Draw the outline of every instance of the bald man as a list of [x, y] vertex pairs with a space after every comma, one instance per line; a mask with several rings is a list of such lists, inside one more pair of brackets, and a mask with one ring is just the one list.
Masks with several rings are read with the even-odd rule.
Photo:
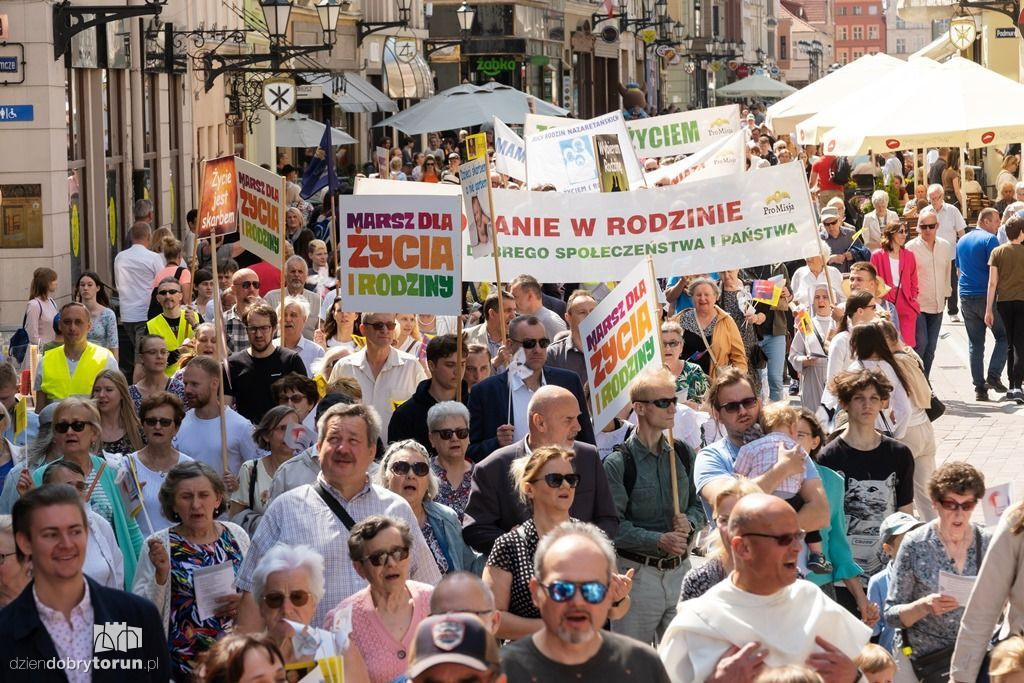
[[469, 613], [477, 615], [492, 634], [496, 634], [500, 623], [501, 612], [495, 608], [495, 600], [492, 592], [479, 576], [471, 572], [462, 570], [444, 575], [431, 594], [430, 605], [430, 615], [438, 615], [452, 613]]
[[699, 597], [687, 602], [670, 624], [658, 651], [673, 681], [750, 681], [763, 669], [797, 664], [811, 667], [828, 681], [855, 681], [858, 672], [852, 660], [869, 640], [872, 631], [809, 581], [798, 581], [798, 559], [805, 534], [799, 527], [796, 513], [783, 499], [761, 493], [743, 496], [731, 512], [728, 527], [734, 564], [733, 573]]
[[249, 339], [243, 319], [248, 308], [261, 300], [260, 293], [260, 278], [256, 272], [248, 268], [243, 268], [236, 271], [232, 277], [231, 287], [236, 303], [224, 313], [224, 322], [227, 346], [230, 353], [241, 351], [249, 347]]
[[478, 552], [488, 555], [497, 537], [529, 519], [531, 512], [520, 500], [509, 475], [511, 463], [542, 446], [554, 445], [573, 450], [575, 454], [574, 468], [581, 476], [570, 512], [573, 518], [594, 523], [614, 539], [618, 526], [618, 516], [597, 449], [593, 446], [574, 439], [580, 431], [581, 410], [576, 395], [561, 386], [543, 385], [535, 391], [526, 409], [530, 432], [522, 439], [495, 451], [474, 467], [471, 489], [465, 512], [463, 535], [466, 542]]

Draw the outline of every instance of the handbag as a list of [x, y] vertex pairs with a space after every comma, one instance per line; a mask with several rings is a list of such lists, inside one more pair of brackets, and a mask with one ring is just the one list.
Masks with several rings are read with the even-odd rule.
[[926, 414], [931, 422], [935, 421], [945, 413], [946, 407], [944, 403], [932, 392], [930, 399], [930, 405], [925, 411]]
[[[951, 645], [919, 657], [908, 657], [916, 677], [922, 683], [948, 683], [950, 677], [951, 661], [955, 646]], [[907, 634], [904, 630], [904, 641]]]

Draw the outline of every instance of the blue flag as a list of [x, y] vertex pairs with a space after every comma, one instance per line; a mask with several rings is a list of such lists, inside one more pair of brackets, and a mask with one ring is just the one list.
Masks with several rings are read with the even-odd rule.
[[308, 164], [302, 178], [300, 196], [304, 199], [308, 199], [326, 187], [330, 187], [330, 195], [334, 195], [338, 187], [335, 165], [334, 155], [331, 137], [330, 120], [325, 123], [325, 130], [319, 145], [319, 149], [323, 150], [325, 156], [323, 160], [313, 157]]

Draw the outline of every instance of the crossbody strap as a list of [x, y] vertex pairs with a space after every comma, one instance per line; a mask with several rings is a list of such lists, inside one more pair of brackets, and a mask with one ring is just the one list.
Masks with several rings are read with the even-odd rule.
[[340, 521], [350, 530], [356, 523], [349, 514], [333, 495], [326, 491], [322, 483], [318, 481], [314, 486], [314, 489]]

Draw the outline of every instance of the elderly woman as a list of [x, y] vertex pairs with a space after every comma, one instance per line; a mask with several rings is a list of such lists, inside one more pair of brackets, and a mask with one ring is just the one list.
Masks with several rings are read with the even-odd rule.
[[183, 375], [189, 361], [193, 358], [201, 355], [212, 356], [216, 355], [216, 329], [213, 323], [206, 322], [197, 326], [194, 331], [194, 339], [184, 341], [182, 348], [182, 354], [179, 361], [179, 370], [172, 376], [172, 381], [183, 382]]
[[813, 293], [809, 314], [810, 329], [808, 334], [797, 326], [790, 348], [789, 363], [798, 370], [801, 403], [805, 408], [818, 409], [824, 389], [828, 358], [829, 338], [835, 324], [831, 316], [832, 308], [827, 286], [819, 284]]
[[145, 334], [141, 337], [138, 346], [138, 356], [140, 360], [141, 374], [136, 370], [138, 381], [130, 387], [129, 392], [136, 412], [141, 405], [143, 399], [159, 392], [169, 392], [177, 396], [187, 406], [183, 381], [166, 375], [170, 353], [167, 348], [167, 342], [158, 335]]
[[888, 209], [889, 195], [885, 190], [875, 190], [871, 197], [872, 211], [866, 212], [863, 217], [862, 228], [863, 242], [872, 251], [882, 248], [882, 236], [884, 227], [899, 222], [899, 216], [895, 211]]
[[678, 320], [684, 331], [681, 358], [695, 363], [713, 380], [719, 368], [733, 366], [745, 374], [748, 368], [747, 355], [739, 329], [729, 314], [715, 304], [721, 296], [719, 284], [709, 278], [698, 278], [690, 282], [687, 293], [694, 303], [692, 308], [684, 309], [679, 315]]
[[668, 320], [661, 324], [663, 359], [666, 367], [675, 377], [677, 397], [686, 405], [697, 411], [708, 389], [708, 378], [699, 365], [685, 360], [680, 357], [682, 352], [684, 331], [677, 321]]
[[384, 455], [377, 475], [379, 484], [402, 496], [411, 506], [441, 574], [471, 569], [477, 561], [477, 554], [463, 542], [460, 522], [456, 513], [450, 508], [434, 501], [439, 487], [438, 480], [430, 466], [430, 457], [425, 448], [413, 439], [391, 443]]
[[294, 449], [286, 443], [286, 434], [289, 427], [300, 422], [299, 414], [291, 407], [278, 405], [267, 411], [253, 432], [252, 439], [262, 451], [269, 451], [266, 456], [244, 462], [238, 473], [239, 488], [231, 494], [229, 516], [236, 523], [252, 533], [269, 503], [270, 490], [274, 474], [280, 465], [295, 455]]
[[474, 462], [466, 457], [469, 440], [469, 412], [464, 404], [454, 401], [443, 401], [432, 406], [427, 412], [427, 422], [430, 443], [437, 454], [431, 461], [431, 468], [437, 479], [438, 487], [434, 501], [450, 508], [455, 512], [461, 524], [471, 487]]
[[[82, 571], [99, 584], [120, 590], [124, 588], [123, 563], [123, 556], [118, 546], [110, 524], [89, 507], [85, 506], [88, 527], [86, 555]], [[49, 464], [46, 468], [42, 480], [42, 484], [68, 484], [78, 491], [84, 502], [86, 502], [87, 490], [84, 474], [80, 466], [69, 460], [62, 459]]]
[[3, 513], [0, 517], [0, 608], [5, 607], [22, 593], [25, 587], [31, 582], [30, 565], [27, 558], [19, 559], [17, 555], [11, 516]]
[[141, 426], [137, 416], [137, 406], [133, 405], [127, 382], [120, 371], [107, 369], [99, 373], [94, 381], [91, 396], [100, 414], [102, 450], [108, 453], [125, 454], [138, 450], [144, 445]]
[[318, 382], [298, 373], [292, 372], [273, 382], [271, 390], [275, 403], [280, 406], [286, 406], [292, 408], [297, 414], [299, 421], [316, 433], [316, 407], [321, 397]]
[[409, 579], [412, 536], [410, 528], [404, 520], [380, 515], [370, 515], [354, 525], [349, 532], [348, 548], [356, 572], [368, 582], [367, 586], [345, 599], [326, 616], [324, 626], [332, 631], [351, 627], [351, 638], [364, 659], [371, 683], [390, 683], [408, 668], [408, 655], [418, 624], [428, 616], [432, 586]]
[[[337, 633], [317, 628], [311, 624], [316, 608], [324, 593], [324, 559], [317, 551], [306, 545], [290, 546], [282, 543], [276, 545], [261, 558], [253, 576], [253, 596], [258, 607], [266, 634], [280, 650], [287, 672], [296, 672], [300, 676], [314, 664], [315, 659], [319, 659], [333, 652], [332, 645], [339, 640], [349, 640], [351, 624], [342, 632]], [[346, 681], [359, 683], [369, 680], [365, 664], [357, 648], [348, 646], [343, 654]], [[305, 649], [292, 624], [300, 624], [306, 627], [302, 632], [319, 644]]]
[[143, 399], [140, 409], [141, 420], [146, 439], [145, 447], [126, 457], [121, 463], [122, 477], [133, 477], [140, 485], [144, 513], [136, 516], [147, 536], [169, 527], [173, 522], [164, 515], [159, 499], [159, 491], [168, 472], [180, 463], [193, 461], [192, 457], [178, 451], [171, 445], [185, 415], [184, 407], [178, 397], [165, 391]]
[[[544, 446], [513, 462], [511, 474], [518, 496], [532, 511], [532, 517], [515, 529], [504, 534], [496, 540], [483, 572], [483, 579], [494, 594], [495, 606], [501, 613], [500, 627], [495, 635], [499, 638], [511, 640], [530, 635], [543, 627], [539, 611], [531, 599], [530, 582], [534, 575], [534, 556], [540, 540], [545, 534], [570, 518], [569, 513], [580, 478], [573, 466], [574, 452], [557, 446]], [[629, 610], [629, 602], [621, 599], [628, 595], [632, 580], [616, 576], [611, 587], [613, 602], [619, 601], [619, 606], [611, 609], [608, 618], [619, 619]]]
[[885, 225], [882, 237], [882, 248], [872, 253], [871, 260], [879, 278], [891, 288], [884, 298], [895, 306], [899, 321], [899, 326], [904, 342], [912, 349], [916, 344], [916, 337], [915, 333], [920, 307], [918, 300], [919, 288], [916, 258], [913, 252], [905, 248], [908, 229], [906, 223], [898, 222]]
[[[932, 504], [938, 516], [936, 520], [908, 532], [904, 537], [896, 556], [884, 612], [885, 622], [901, 631], [904, 642], [897, 652], [898, 659], [906, 659], [906, 648], [910, 648], [909, 656], [911, 664], [926, 656], [941, 653], [946, 667], [952, 656], [964, 607], [956, 598], [940, 592], [941, 573], [974, 578], [979, 573], [989, 542], [989, 531], [970, 522], [971, 514], [985, 492], [984, 477], [977, 469], [963, 462], [950, 462], [937, 469], [929, 481]], [[916, 680], [903, 661], [896, 681]]]
[[[110, 464], [102, 455], [94, 455], [100, 444], [100, 414], [92, 401], [78, 397], [69, 397], [60, 402], [53, 415], [54, 454], [78, 465], [83, 472], [90, 507], [108, 522], [114, 530], [124, 561], [124, 577], [126, 587], [132, 585], [138, 557], [143, 545], [143, 538], [137, 522], [125, 509], [116, 480], [117, 466]], [[36, 468], [31, 477], [35, 485], [41, 485], [46, 465]]]
[[200, 605], [195, 584], [196, 571], [224, 564], [235, 577], [251, 541], [245, 531], [233, 523], [216, 521], [226, 508], [226, 489], [220, 476], [204, 463], [193, 461], [180, 464], [170, 470], [160, 490], [159, 497], [164, 516], [177, 522], [174, 526], [147, 537], [147, 551], [142, 553], [132, 589], [137, 594], [147, 598], [156, 605], [167, 627], [167, 639], [175, 680], [189, 680], [197, 672], [197, 658], [209, 649], [214, 642], [230, 630], [237, 611], [240, 595], [233, 591], [218, 597], [215, 605]]

